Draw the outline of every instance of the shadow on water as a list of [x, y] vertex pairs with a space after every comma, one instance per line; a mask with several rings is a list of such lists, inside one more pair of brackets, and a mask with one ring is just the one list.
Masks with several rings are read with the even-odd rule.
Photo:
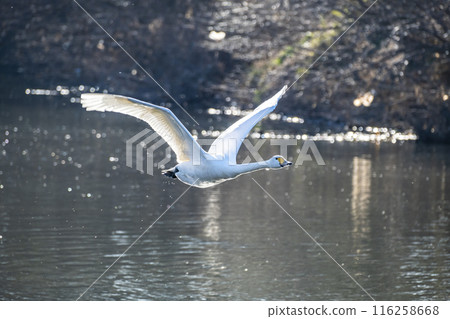
[[[86, 294], [82, 299], [103, 300], [143, 299], [152, 300], [287, 300], [369, 299], [348, 276], [253, 182], [252, 176], [377, 300], [448, 300], [449, 274], [449, 178], [450, 152], [448, 147], [423, 145], [412, 143], [338, 143], [318, 142], [317, 146], [327, 165], [319, 166], [312, 162], [280, 171], [259, 172], [207, 189], [192, 189], [171, 208]], [[158, 173], [148, 176], [125, 166], [125, 141], [145, 127], [145, 123], [118, 115], [85, 113], [76, 103], [59, 107], [4, 105], [0, 108], [0, 243], [0, 298], [6, 300], [75, 299], [186, 189], [186, 185], [165, 178]], [[265, 158], [279, 151], [266, 143], [261, 152]], [[298, 149], [290, 148], [290, 160], [295, 159]]]

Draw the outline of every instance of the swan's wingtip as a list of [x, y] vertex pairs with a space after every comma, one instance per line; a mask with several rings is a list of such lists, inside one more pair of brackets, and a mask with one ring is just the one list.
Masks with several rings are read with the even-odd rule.
[[281, 100], [281, 98], [286, 92], [288, 88], [288, 87], [286, 84], [276, 95], [279, 101], [280, 98]]
[[82, 93], [80, 97], [80, 102], [83, 108], [87, 111], [99, 111], [103, 112], [105, 111], [105, 107], [103, 97], [104, 99], [104, 94], [94, 93]]

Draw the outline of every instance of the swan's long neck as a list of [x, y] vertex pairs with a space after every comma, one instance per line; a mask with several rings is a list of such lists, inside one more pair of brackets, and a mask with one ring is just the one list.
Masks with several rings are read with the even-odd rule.
[[262, 162], [258, 162], [243, 164], [239, 164], [234, 166], [234, 171], [236, 174], [236, 176], [243, 174], [249, 173], [255, 171], [263, 169], [268, 168], [270, 167], [267, 161], [260, 161]]

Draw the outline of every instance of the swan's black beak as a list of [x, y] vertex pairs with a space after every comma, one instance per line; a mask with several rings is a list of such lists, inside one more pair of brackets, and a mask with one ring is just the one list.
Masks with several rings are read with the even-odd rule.
[[280, 165], [280, 167], [283, 167], [292, 165], [292, 162], [290, 162], [286, 160], [282, 157], [278, 157], [277, 159]]
[[291, 166], [292, 164], [292, 162], [286, 161], [280, 165], [282, 166], [280, 167]]

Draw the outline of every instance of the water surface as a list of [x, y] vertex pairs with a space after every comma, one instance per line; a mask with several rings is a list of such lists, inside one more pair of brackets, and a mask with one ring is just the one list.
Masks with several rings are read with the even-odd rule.
[[[450, 283], [449, 234], [450, 201], [449, 197], [450, 151], [446, 146], [406, 143], [340, 143], [316, 142], [326, 165], [320, 166], [313, 162], [279, 171], [262, 171], [207, 189], [190, 189], [81, 299], [88, 300], [369, 300], [368, 296], [262, 191], [252, 178], [259, 182], [376, 300], [448, 300]], [[78, 104], [46, 102], [33, 103], [29, 99], [25, 105], [4, 103], [0, 107], [0, 269], [0, 300], [75, 300], [150, 225], [187, 189], [186, 185], [163, 177], [158, 172], [152, 177], [125, 166], [125, 141], [147, 126], [143, 123], [120, 115], [83, 112]], [[262, 149], [263, 158], [271, 156], [278, 150], [266, 143]], [[290, 159], [296, 159], [298, 148], [290, 148]]]

